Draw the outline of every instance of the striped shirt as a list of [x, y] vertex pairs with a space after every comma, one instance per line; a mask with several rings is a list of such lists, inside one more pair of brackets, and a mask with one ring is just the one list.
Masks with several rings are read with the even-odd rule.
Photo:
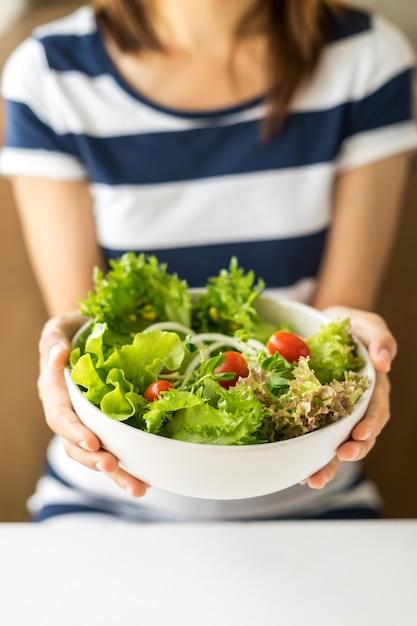
[[86, 6], [62, 20], [40, 28], [14, 52], [3, 73], [3, 91], [9, 123], [0, 162], [0, 170], [7, 174], [20, 174], [70, 180], [88, 179], [93, 192], [98, 241], [110, 257], [127, 250], [152, 252], [194, 287], [204, 285], [208, 275], [216, 274], [235, 254], [244, 268], [252, 269], [271, 287], [289, 287], [315, 278], [332, 214], [332, 191], [335, 174], [417, 146], [417, 134], [412, 118], [412, 52], [402, 35], [384, 19], [363, 13], [332, 24], [332, 33], [313, 80], [296, 94], [284, 129], [267, 143], [260, 140], [260, 124], [265, 110], [261, 98], [232, 108], [192, 114], [159, 106], [134, 91], [120, 76], [108, 56], [92, 10]]
[[[413, 53], [403, 35], [384, 18], [366, 13], [344, 15], [343, 21], [330, 20], [330, 36], [313, 79], [294, 96], [284, 127], [267, 142], [261, 140], [260, 126], [265, 112], [261, 98], [227, 109], [195, 113], [162, 107], [131, 88], [118, 73], [108, 55], [91, 7], [83, 7], [65, 18], [39, 28], [12, 54], [3, 71], [2, 92], [6, 105], [6, 137], [0, 153], [0, 172], [7, 175], [25, 175], [62, 180], [88, 180], [93, 197], [98, 240], [109, 259], [127, 250], [153, 253], [192, 287], [204, 285], [207, 278], [228, 265], [232, 255], [238, 256], [239, 264], [264, 279], [269, 288], [306, 301], [313, 288], [331, 219], [333, 183], [337, 174], [417, 147], [412, 98]], [[373, 484], [361, 480], [359, 464], [345, 464], [331, 483], [318, 492], [299, 485], [277, 494], [241, 501], [201, 501], [151, 489], [139, 502], [130, 499], [102, 475], [89, 470], [65, 456], [60, 440], [54, 437], [49, 450], [49, 468], [30, 501], [31, 511], [40, 518], [60, 512], [100, 510], [125, 515], [133, 519], [232, 519], [323, 515], [330, 510], [377, 508], [380, 500]]]

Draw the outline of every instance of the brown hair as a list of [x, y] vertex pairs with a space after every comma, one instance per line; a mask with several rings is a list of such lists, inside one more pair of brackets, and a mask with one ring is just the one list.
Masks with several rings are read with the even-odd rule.
[[[237, 37], [244, 36], [256, 18], [263, 14], [269, 41], [270, 75], [269, 81], [271, 86], [266, 101], [268, 108], [268, 116], [266, 122], [267, 135], [280, 127], [285, 118], [289, 104], [297, 89], [304, 81], [311, 77], [316, 67], [327, 36], [326, 29], [328, 9], [336, 10], [340, 3], [336, 0], [259, 0], [253, 11], [249, 13], [241, 23]], [[145, 3], [140, 0], [93, 0], [97, 19], [109, 33], [118, 47], [123, 52], [136, 52], [143, 49], [164, 50], [154, 32], [146, 10]]]

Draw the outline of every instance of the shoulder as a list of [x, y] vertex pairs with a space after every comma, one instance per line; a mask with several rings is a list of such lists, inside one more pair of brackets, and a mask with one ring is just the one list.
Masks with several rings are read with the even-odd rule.
[[371, 27], [372, 17], [370, 12], [346, 6], [342, 7], [330, 7], [325, 4], [323, 8], [324, 14], [324, 23], [327, 43], [332, 43], [348, 39], [352, 37], [364, 34], [370, 31]]
[[340, 47], [348, 48], [368, 56], [368, 59], [376, 59], [381, 62], [392, 57], [402, 59], [404, 64], [411, 66], [415, 64], [415, 52], [407, 38], [400, 28], [379, 13], [350, 8], [346, 8], [334, 12], [326, 11], [327, 47], [330, 49]]
[[63, 17], [36, 27], [32, 32], [32, 36], [40, 40], [46, 39], [50, 37], [58, 36], [81, 36], [88, 34], [96, 29], [96, 22], [94, 12], [90, 6], [84, 6]]
[[416, 60], [415, 51], [403, 32], [397, 26], [381, 15], [373, 15], [371, 36], [373, 44], [374, 53], [380, 62], [385, 62], [394, 56], [403, 62], [405, 66], [415, 66]]
[[49, 69], [58, 72], [77, 71], [91, 75], [96, 75], [103, 71], [100, 64], [104, 59], [101, 35], [99, 31], [94, 13], [91, 7], [83, 7], [62, 19], [40, 27], [33, 31], [32, 37], [42, 48]]
[[327, 42], [325, 46], [314, 78], [304, 96], [315, 105], [330, 106], [363, 99], [372, 94], [377, 94], [385, 85], [399, 94], [401, 85], [407, 90], [411, 89], [413, 70], [415, 66], [415, 55], [412, 46], [399, 28], [381, 15], [362, 11], [349, 11], [333, 14], [329, 17]]
[[98, 57], [93, 47], [97, 46], [98, 31], [94, 13], [90, 7], [82, 7], [64, 18], [39, 26], [32, 31], [31, 35], [14, 50], [6, 62], [2, 74], [2, 91], [5, 98], [9, 97], [8, 91], [18, 83], [28, 85], [37, 81], [43, 81], [46, 76], [56, 71], [76, 70], [82, 72], [91, 73], [91, 62]]

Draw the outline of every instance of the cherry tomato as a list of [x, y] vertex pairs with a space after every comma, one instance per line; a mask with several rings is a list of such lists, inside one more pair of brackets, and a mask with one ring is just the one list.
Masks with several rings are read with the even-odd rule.
[[301, 356], [306, 357], [310, 355], [309, 347], [302, 337], [294, 333], [287, 331], [277, 331], [271, 335], [267, 342], [267, 347], [270, 354], [278, 352], [290, 363], [298, 361]]
[[145, 391], [143, 395], [148, 402], [152, 402], [157, 399], [160, 395], [162, 393], [174, 387], [169, 381], [165, 380], [159, 380], [150, 384]]
[[216, 374], [228, 372], [234, 372], [235, 376], [230, 380], [219, 380], [218, 382], [223, 388], [227, 389], [230, 387], [235, 385], [239, 377], [247, 377], [249, 373], [248, 365], [245, 358], [240, 352], [232, 351], [225, 351], [224, 354], [226, 361], [215, 370]]

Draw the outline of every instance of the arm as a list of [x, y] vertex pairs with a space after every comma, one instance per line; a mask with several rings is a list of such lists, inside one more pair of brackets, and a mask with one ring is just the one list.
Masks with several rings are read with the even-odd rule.
[[69, 456], [87, 467], [105, 472], [120, 486], [136, 496], [142, 495], [146, 490], [146, 485], [119, 468], [117, 458], [100, 448], [100, 442], [94, 434], [82, 425], [72, 408], [67, 392], [63, 372], [70, 354], [70, 339], [84, 320], [77, 311], [77, 299], [85, 297], [92, 286], [92, 269], [95, 265], [104, 266], [96, 239], [91, 198], [87, 182], [65, 182], [22, 177], [16, 177], [12, 183], [27, 248], [34, 272], [49, 313], [54, 316], [45, 325], [40, 342], [40, 371], [38, 387], [47, 422], [52, 431], [63, 437], [65, 449]]
[[318, 286], [313, 305], [321, 309], [336, 304], [365, 309], [373, 309], [396, 237], [402, 206], [403, 194], [408, 174], [409, 158], [408, 154], [401, 154], [369, 165], [340, 174], [336, 182], [334, 193], [334, 214], [330, 233], [319, 277]]
[[95, 265], [104, 266], [96, 240], [92, 208], [92, 199], [86, 182], [68, 182], [22, 177], [12, 178], [12, 185], [26, 245], [33, 270], [49, 315], [58, 315], [77, 308], [77, 300], [86, 296], [92, 285], [92, 269]]
[[362, 460], [375, 444], [376, 438], [389, 419], [389, 400], [390, 386], [387, 374], [397, 350], [396, 343], [384, 321], [377, 315], [368, 311], [374, 306], [395, 239], [402, 205], [402, 196], [406, 184], [409, 158], [407, 154], [401, 154], [382, 161], [346, 172], [340, 175], [336, 183], [334, 198], [334, 216], [313, 305], [328, 312], [332, 316], [350, 316], [352, 323], [353, 331], [367, 346], [377, 373], [377, 383], [367, 414], [351, 433], [351, 439], [338, 448], [337, 456], [331, 463], [308, 479], [309, 486], [320, 488], [332, 479], [341, 461]]

